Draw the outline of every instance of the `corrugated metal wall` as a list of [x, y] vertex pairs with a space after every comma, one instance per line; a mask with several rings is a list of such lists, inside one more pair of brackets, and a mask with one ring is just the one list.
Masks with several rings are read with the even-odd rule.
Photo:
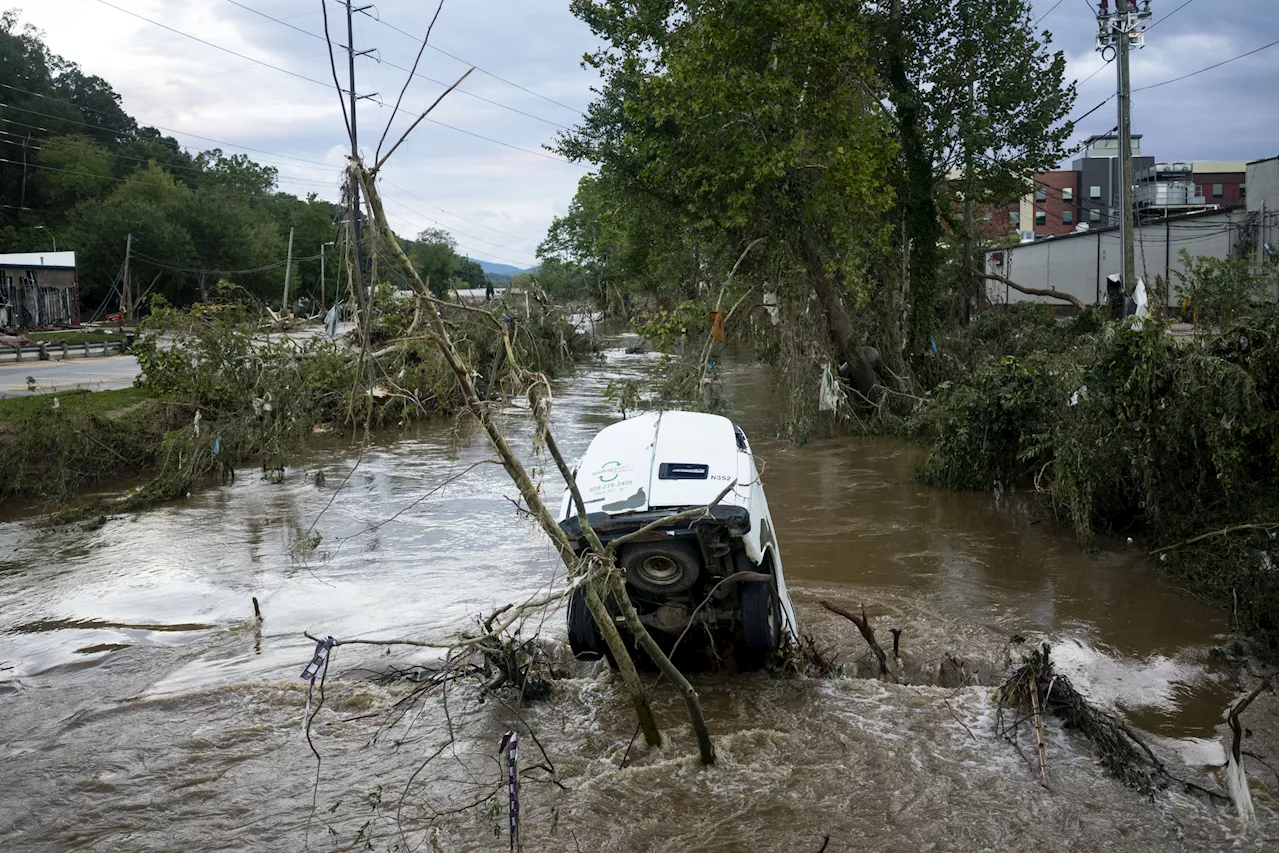
[[[1018, 245], [986, 253], [986, 270], [1028, 287], [1051, 288], [1074, 296], [1087, 304], [1099, 304], [1106, 299], [1106, 276], [1120, 273], [1120, 233], [1118, 227]], [[1225, 259], [1236, 244], [1237, 237], [1247, 221], [1245, 210], [1229, 210], [1203, 215], [1146, 224], [1135, 229], [1135, 272], [1147, 284], [1149, 293], [1158, 274], [1170, 282], [1170, 300], [1176, 305], [1177, 274], [1185, 271], [1179, 259], [1179, 251], [1185, 249], [1192, 257], [1204, 255]], [[988, 282], [989, 299], [997, 304], [1025, 301], [1042, 301], [1061, 305], [1057, 300], [1023, 294], [999, 282]]]
[[0, 325], [33, 328], [45, 326], [78, 324], [78, 292], [75, 271], [68, 269], [37, 269], [10, 267], [0, 267]]

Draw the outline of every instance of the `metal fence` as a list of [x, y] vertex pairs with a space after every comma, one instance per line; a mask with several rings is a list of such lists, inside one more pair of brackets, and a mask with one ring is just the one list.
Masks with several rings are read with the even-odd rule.
[[90, 343], [70, 344], [63, 342], [49, 342], [25, 346], [0, 346], [0, 361], [12, 362], [58, 360], [70, 358], [86, 358], [107, 356], [113, 354], [123, 354], [127, 348], [123, 341]]

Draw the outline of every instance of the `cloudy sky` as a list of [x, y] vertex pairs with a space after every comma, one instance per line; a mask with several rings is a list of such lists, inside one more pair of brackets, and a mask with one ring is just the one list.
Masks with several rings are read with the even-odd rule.
[[[594, 42], [589, 30], [569, 13], [567, 0], [447, 0], [402, 109], [418, 112], [473, 63], [478, 68], [405, 143], [385, 170], [384, 192], [394, 228], [407, 235], [442, 225], [454, 234], [461, 250], [473, 257], [527, 267], [553, 216], [564, 213], [585, 168], [561, 161], [541, 147], [580, 118], [598, 78], [579, 63]], [[194, 150], [217, 146], [279, 167], [283, 190], [333, 199], [347, 143], [325, 48], [319, 0], [28, 0], [23, 17], [44, 31], [50, 49], [111, 82], [139, 123], [158, 126]], [[1277, 41], [1278, 17], [1276, 0], [1156, 0], [1148, 46], [1132, 58], [1134, 133], [1143, 133], [1143, 152], [1162, 160], [1246, 160], [1275, 155], [1280, 147], [1276, 46], [1186, 79], [1143, 91], [1135, 90], [1193, 72]], [[374, 53], [356, 60], [357, 92], [372, 95], [359, 106], [360, 146], [372, 154], [409, 68], [435, 5], [421, 0], [383, 0], [355, 19], [354, 46]], [[1093, 50], [1095, 23], [1088, 0], [1034, 0], [1035, 15], [1068, 59], [1068, 76], [1082, 80], [1075, 117], [1114, 93], [1115, 75]], [[1114, 98], [1078, 124], [1078, 139], [1115, 127]], [[346, 45], [345, 15], [339, 3], [329, 0], [330, 23], [337, 43]], [[411, 119], [402, 113], [391, 130], [393, 140]]]

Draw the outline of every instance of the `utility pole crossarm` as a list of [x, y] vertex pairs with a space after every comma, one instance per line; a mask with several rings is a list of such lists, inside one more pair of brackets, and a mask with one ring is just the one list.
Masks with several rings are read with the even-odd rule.
[[1152, 15], [1151, 0], [1141, 0], [1141, 10], [1138, 0], [1116, 0], [1115, 13], [1110, 12], [1109, 0], [1099, 0], [1097, 20], [1096, 50], [1104, 53], [1108, 49], [1114, 50], [1117, 67], [1117, 89], [1119, 181], [1119, 203], [1117, 207], [1121, 232], [1121, 260], [1124, 292], [1130, 295], [1136, 285], [1134, 247], [1134, 191], [1131, 132], [1131, 90], [1129, 76], [1129, 54], [1132, 47], [1142, 48], [1145, 43], [1144, 32]]

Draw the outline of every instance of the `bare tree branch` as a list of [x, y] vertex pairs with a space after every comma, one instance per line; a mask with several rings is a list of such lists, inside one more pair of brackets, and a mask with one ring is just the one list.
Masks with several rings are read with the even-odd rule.
[[974, 268], [971, 272], [977, 277], [1002, 283], [1024, 294], [1042, 296], [1062, 300], [1070, 303], [1080, 310], [1085, 310], [1086, 306], [1082, 301], [1071, 295], [1052, 288], [1038, 288], [1023, 286], [1003, 276], [997, 274], [987, 273]]
[[429, 25], [414, 62], [406, 77], [405, 82], [398, 96], [393, 109], [375, 150], [375, 162], [378, 158], [378, 155], [397, 114], [404, 95], [416, 74], [416, 70], [429, 41], [432, 30], [444, 4], [444, 0], [440, 0], [435, 13]]

